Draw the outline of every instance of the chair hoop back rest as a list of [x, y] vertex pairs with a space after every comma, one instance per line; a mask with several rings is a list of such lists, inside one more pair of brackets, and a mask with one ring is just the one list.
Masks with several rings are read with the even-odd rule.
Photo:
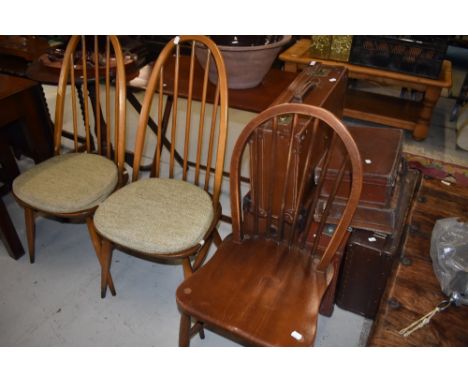
[[[269, 108], [257, 116], [244, 128], [237, 141], [231, 158], [230, 177], [231, 209], [234, 241], [241, 242], [248, 234], [259, 235], [281, 242], [287, 241], [289, 246], [305, 248], [307, 235], [315, 218], [315, 208], [319, 199], [330, 161], [333, 147], [339, 144], [343, 145], [346, 155], [341, 164], [339, 173], [327, 202], [328, 207], [332, 203], [345, 173], [346, 166], [350, 168], [351, 186], [344, 211], [322, 255], [318, 269], [324, 272], [343, 240], [359, 201], [362, 185], [362, 164], [360, 154], [355, 142], [348, 130], [331, 112], [319, 107], [302, 104], [281, 104]], [[250, 148], [250, 189], [247, 195], [241, 195], [241, 166], [246, 148]], [[317, 234], [311, 250], [314, 255], [326, 223], [329, 211], [325, 210], [319, 219]], [[322, 166], [322, 171], [317, 179], [316, 172], [317, 166]], [[253, 223], [248, 223], [249, 216], [253, 216]]]
[[[72, 36], [69, 41], [61, 64], [56, 103], [54, 139], [54, 150], [56, 155], [60, 154], [64, 124], [65, 102], [71, 102], [72, 121], [73, 127], [72, 137], [74, 145], [74, 151], [94, 152], [114, 159], [119, 169], [119, 174], [122, 173], [125, 155], [126, 111], [126, 79], [124, 58], [119, 40], [116, 36], [107, 36], [103, 38], [96, 36]], [[82, 113], [85, 134], [85, 138], [79, 137], [80, 108]], [[96, 148], [94, 143], [93, 134], [90, 125], [91, 116], [95, 121], [95, 128]], [[115, 92], [112, 97], [111, 89], [112, 82], [115, 84]], [[112, 139], [112, 119], [114, 123], [114, 139]], [[70, 92], [70, 101], [66, 98], [68, 87]], [[103, 82], [104, 90], [100, 86], [101, 81]], [[114, 115], [110, 115], [113, 107]]]
[[[161, 167], [164, 147], [169, 151], [169, 178], [176, 177], [176, 164], [181, 167], [183, 180], [189, 180], [189, 168], [194, 167], [193, 183], [202, 187], [208, 192], [214, 166], [214, 186], [210, 190], [215, 206], [219, 200], [223, 172], [227, 133], [228, 97], [226, 71], [223, 58], [215, 43], [207, 36], [177, 36], [164, 47], [154, 65], [148, 81], [138, 125], [135, 150], [132, 181], [138, 180], [148, 124], [153, 108], [155, 109], [157, 129], [157, 141], [153, 159], [151, 176], [161, 177]], [[212, 66], [216, 68], [216, 85], [209, 84], [209, 72]], [[206, 64], [203, 70], [196, 58], [200, 54], [206, 54]], [[159, 96], [158, 101], [153, 103], [155, 92], [166, 97]], [[183, 57], [182, 50], [189, 50], [189, 57]], [[212, 113], [208, 112], [207, 102], [212, 103]], [[183, 112], [182, 96], [185, 100], [186, 104], [184, 117]], [[196, 154], [190, 153], [190, 147], [196, 148]], [[195, 109], [194, 101], [198, 101], [200, 106]], [[199, 118], [192, 117], [198, 110]], [[202, 171], [206, 175], [202, 181]], [[199, 76], [202, 81], [195, 81]], [[169, 113], [172, 108], [171, 119]]]

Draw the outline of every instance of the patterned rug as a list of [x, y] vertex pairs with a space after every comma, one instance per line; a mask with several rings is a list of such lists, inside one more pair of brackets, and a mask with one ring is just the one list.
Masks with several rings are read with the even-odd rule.
[[461, 186], [468, 187], [468, 168], [460, 166], [455, 164], [447, 163], [434, 159], [407, 153], [403, 153], [406, 159], [410, 168], [414, 168], [420, 170], [424, 175], [456, 184]]

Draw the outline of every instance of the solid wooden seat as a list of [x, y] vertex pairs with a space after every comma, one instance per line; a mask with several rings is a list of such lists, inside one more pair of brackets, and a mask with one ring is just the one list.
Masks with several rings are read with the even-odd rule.
[[[315, 271], [320, 258], [310, 256], [309, 251], [296, 249], [291, 251], [287, 245], [278, 245], [275, 241], [266, 239], [259, 240], [253, 239], [246, 240], [241, 243], [235, 243], [231, 237], [223, 241], [214, 258], [189, 278], [177, 292], [178, 303], [183, 311], [187, 310], [209, 327], [214, 327], [226, 332], [232, 332], [246, 343], [253, 343], [265, 346], [286, 346], [309, 345], [314, 342], [316, 327], [310, 323], [316, 322], [321, 299], [328, 285], [327, 273]], [[295, 331], [302, 337], [298, 340], [290, 335]], [[223, 308], [219, 309], [219, 302], [223, 302]], [[330, 280], [333, 274], [329, 272], [328, 276]]]
[[[165, 46], [154, 65], [147, 84], [138, 126], [132, 177], [132, 183], [116, 192], [97, 209], [94, 221], [97, 230], [103, 239], [102, 258], [101, 296], [105, 297], [110, 271], [112, 251], [116, 245], [125, 252], [153, 261], [161, 260], [170, 261], [182, 259], [184, 275], [188, 276], [202, 264], [213, 241], [219, 244], [221, 240], [216, 227], [222, 214], [219, 200], [223, 174], [227, 132], [228, 98], [226, 72], [220, 51], [207, 36], [177, 36]], [[146, 134], [150, 118], [158, 124], [155, 130], [157, 134], [155, 145], [147, 155], [153, 155], [149, 180], [140, 178], [140, 167], [145, 147]], [[214, 92], [208, 94], [209, 73], [210, 61], [217, 69], [217, 79]], [[196, 53], [204, 55], [209, 61], [203, 71], [196, 58]], [[190, 64], [185, 67], [180, 65], [182, 51], [188, 51]], [[167, 95], [167, 82], [170, 77], [173, 85]], [[194, 81], [196, 73], [202, 76], [200, 81]]]
[[[244, 129], [237, 142], [232, 155], [230, 176], [231, 208], [233, 227], [233, 234], [224, 240], [212, 258], [177, 289], [176, 297], [181, 316], [179, 344], [187, 347], [191, 338], [203, 325], [247, 344], [275, 346], [310, 346], [314, 343], [318, 312], [323, 297], [334, 275], [333, 259], [348, 233], [348, 227], [359, 200], [362, 184], [362, 163], [356, 144], [344, 125], [332, 114], [325, 109], [303, 104], [281, 104], [268, 109], [253, 119]], [[331, 159], [331, 153], [335, 145], [342, 145], [345, 153], [327, 202], [332, 204], [348, 164], [353, 175], [345, 209], [336, 227], [327, 225], [329, 206], [318, 217], [314, 213]], [[249, 185], [241, 184], [242, 162], [248, 159]], [[322, 240], [326, 234], [330, 239]]]
[[[24, 208], [30, 261], [35, 262], [35, 218], [37, 214], [68, 219], [76, 219], [86, 221], [97, 256], [100, 261], [100, 240], [95, 231], [91, 218], [99, 203], [125, 182], [124, 170], [126, 98], [126, 81], [124, 59], [118, 38], [114, 36], [98, 37], [72, 36], [62, 57], [44, 56], [43, 64], [48, 66], [48, 70], [56, 70], [60, 72], [56, 101], [54, 139], [54, 156], [18, 176], [13, 183], [13, 194], [20, 205]], [[61, 140], [68, 117], [71, 122], [71, 131], [66, 131], [72, 142]], [[95, 124], [94, 132], [90, 125], [93, 119]]]

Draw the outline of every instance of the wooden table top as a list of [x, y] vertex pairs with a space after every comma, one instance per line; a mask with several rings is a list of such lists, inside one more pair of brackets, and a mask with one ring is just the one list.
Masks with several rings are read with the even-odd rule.
[[310, 39], [302, 39], [278, 56], [280, 60], [304, 65], [308, 65], [312, 60], [316, 60], [328, 65], [341, 65], [348, 69], [350, 77], [359, 76], [368, 76], [404, 82], [428, 86], [432, 86], [442, 88], [449, 88], [452, 84], [452, 66], [450, 61], [444, 60], [442, 65], [441, 74], [439, 79], [432, 79], [403, 73], [388, 71], [388, 70], [369, 67], [352, 64], [345, 62], [335, 61], [312, 57], [309, 52], [310, 44]]
[[[27, 77], [35, 81], [45, 84], [55, 85], [58, 84], [59, 79], [60, 75], [60, 68], [54, 67], [50, 67], [46, 65], [42, 62], [40, 57], [33, 61], [28, 67], [26, 73]], [[129, 81], [137, 76], [138, 76], [139, 70], [134, 61], [127, 62], [125, 65], [127, 81]], [[89, 70], [88, 75], [92, 80], [94, 72]]]
[[31, 87], [37, 85], [37, 82], [27, 79], [19, 77], [2, 74], [0, 74], [0, 100], [4, 99], [14, 94], [18, 93]]
[[[294, 80], [298, 77], [299, 73], [286, 72], [275, 68], [271, 68], [263, 80], [257, 87], [246, 89], [229, 89], [228, 95], [229, 99], [229, 107], [250, 112], [259, 113], [268, 108], [291, 84]], [[183, 91], [188, 80], [190, 57], [186, 56], [180, 56], [180, 77], [179, 82], [180, 86], [179, 95], [184, 98], [187, 97], [187, 93]], [[196, 65], [194, 78], [195, 78], [193, 93], [194, 100], [201, 100], [203, 71], [200, 65]], [[341, 77], [345, 76], [345, 69], [335, 66], [333, 67], [327, 67], [328, 75], [324, 78], [333, 77], [338, 81]], [[165, 77], [165, 83], [164, 92], [167, 94], [173, 94], [173, 89], [174, 85], [172, 77], [168, 77], [169, 72]], [[208, 83], [207, 96], [207, 100], [213, 100], [215, 88], [214, 84]], [[316, 97], [323, 98], [323, 92], [309, 92], [308, 98], [312, 98]], [[308, 103], [320, 105], [320, 101], [311, 99]], [[334, 86], [330, 85], [330, 89]]]
[[43, 38], [34, 36], [0, 36], [0, 54], [8, 55], [12, 56], [19, 57], [27, 61], [32, 61], [36, 59], [41, 55], [47, 51], [50, 47], [47, 40]]

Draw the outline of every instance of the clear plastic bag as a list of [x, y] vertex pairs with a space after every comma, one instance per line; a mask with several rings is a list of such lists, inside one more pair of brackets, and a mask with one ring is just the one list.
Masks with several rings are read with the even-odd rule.
[[468, 305], [468, 223], [463, 221], [460, 218], [455, 217], [437, 220], [432, 232], [430, 253], [434, 271], [440, 283], [442, 291], [457, 305], [462, 304]]

